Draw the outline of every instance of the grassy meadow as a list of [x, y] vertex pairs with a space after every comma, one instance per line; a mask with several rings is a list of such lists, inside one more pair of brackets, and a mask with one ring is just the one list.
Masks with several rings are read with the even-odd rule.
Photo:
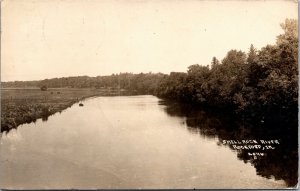
[[1, 132], [10, 130], [17, 127], [19, 125], [25, 123], [30, 123], [35, 121], [40, 118], [46, 120], [48, 116], [61, 111], [71, 106], [75, 103], [88, 97], [96, 96], [115, 95], [116, 92], [100, 89], [88, 89], [62, 88], [64, 89], [56, 88], [51, 88], [46, 91], [42, 91], [37, 88], [32, 88], [20, 89], [14, 88], [16, 89], [1, 89]]

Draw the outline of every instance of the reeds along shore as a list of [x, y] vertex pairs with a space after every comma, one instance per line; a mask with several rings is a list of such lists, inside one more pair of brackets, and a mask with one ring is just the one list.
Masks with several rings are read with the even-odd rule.
[[68, 88], [64, 89], [49, 89], [46, 91], [42, 91], [39, 89], [1, 89], [1, 132], [10, 130], [22, 124], [34, 122], [41, 118], [46, 121], [49, 116], [57, 112], [61, 112], [63, 110], [84, 99], [95, 96], [100, 96], [115, 95], [117, 92], [106, 91], [95, 89], [77, 89]]

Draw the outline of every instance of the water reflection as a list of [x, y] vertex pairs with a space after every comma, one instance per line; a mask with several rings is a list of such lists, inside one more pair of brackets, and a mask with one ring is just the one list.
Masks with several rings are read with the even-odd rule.
[[[142, 188], [146, 189], [171, 188], [200, 188], [204, 189], [257, 188], [287, 188], [283, 181], [275, 181], [264, 178], [273, 176], [278, 179], [283, 179], [290, 185], [295, 185], [297, 174], [288, 169], [298, 169], [292, 165], [297, 165], [291, 156], [297, 156], [291, 153], [294, 143], [286, 142], [282, 143], [282, 149], [278, 149], [268, 159], [252, 161], [240, 153], [215, 144], [223, 139], [259, 138], [266, 130], [251, 130], [248, 124], [234, 120], [227, 116], [194, 108], [190, 106], [160, 102], [158, 98], [153, 96], [121, 96], [119, 97], [101, 97], [84, 100], [84, 107], [79, 107], [78, 103], [60, 114], [53, 114], [46, 123], [40, 119], [34, 124], [24, 124], [8, 133], [4, 133], [0, 140], [0, 184], [1, 188], [18, 189], [68, 189], [72, 188], [81, 189], [93, 189], [97, 188], [108, 189], [133, 189]], [[268, 136], [273, 136], [277, 138], [280, 132], [270, 131]], [[240, 160], [235, 157], [237, 153]], [[286, 148], [289, 143], [291, 148]], [[246, 161], [245, 165], [241, 160]], [[285, 166], [282, 165], [285, 160]]]
[[276, 180], [284, 180], [288, 187], [293, 187], [297, 185], [298, 179], [298, 143], [297, 120], [297, 116], [292, 116], [288, 119], [281, 116], [271, 116], [265, 119], [264, 123], [258, 122], [252, 119], [245, 119], [241, 120], [227, 114], [214, 111], [209, 111], [186, 104], [182, 104], [161, 100], [159, 104], [165, 106], [165, 112], [170, 116], [185, 118], [185, 122], [190, 132], [206, 138], [216, 138], [218, 141], [218, 145], [223, 146], [222, 141], [225, 140], [249, 140], [254, 139], [258, 140], [263, 139], [267, 140], [276, 139], [280, 141], [280, 145], [276, 146], [276, 149], [266, 151], [266, 156], [255, 159], [248, 155], [248, 150], [234, 150], [231, 145], [230, 147], [233, 151], [237, 153], [237, 158], [247, 163], [251, 163], [255, 167], [257, 175], [267, 178], [273, 178]]

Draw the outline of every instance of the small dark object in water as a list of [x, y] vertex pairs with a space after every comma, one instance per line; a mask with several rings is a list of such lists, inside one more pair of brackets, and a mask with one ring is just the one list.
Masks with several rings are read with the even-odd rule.
[[79, 106], [83, 106], [83, 103], [80, 103]]

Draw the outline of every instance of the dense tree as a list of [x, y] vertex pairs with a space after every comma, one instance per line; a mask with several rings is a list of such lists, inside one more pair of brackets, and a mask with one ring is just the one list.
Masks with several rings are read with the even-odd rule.
[[249, 81], [248, 86], [252, 88], [252, 92], [253, 96], [248, 98], [251, 103], [252, 108], [256, 108], [256, 110], [278, 110], [281, 112], [297, 108], [298, 94], [298, 44], [297, 21], [288, 19], [280, 26], [284, 29], [284, 34], [282, 34], [277, 37], [277, 41], [275, 45], [268, 45], [259, 51], [256, 59], [250, 63], [250, 70], [248, 74]]

